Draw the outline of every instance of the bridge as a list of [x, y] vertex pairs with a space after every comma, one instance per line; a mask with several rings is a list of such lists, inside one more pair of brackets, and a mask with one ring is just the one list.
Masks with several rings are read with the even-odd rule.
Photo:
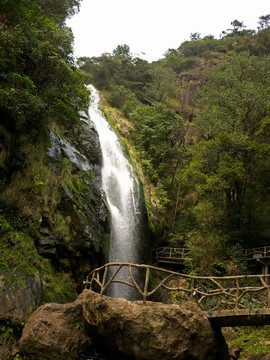
[[184, 260], [187, 255], [188, 255], [189, 251], [189, 249], [185, 248], [180, 248], [164, 247], [160, 247], [156, 249], [156, 259], [158, 263], [173, 264], [184, 264]]
[[269, 273], [270, 259], [270, 246], [265, 246], [263, 247], [246, 249], [245, 252], [245, 260], [249, 262], [250, 263], [255, 265], [259, 263], [262, 267], [262, 273], [266, 275], [270, 274]]
[[[163, 269], [149, 265], [124, 263], [109, 263], [92, 271], [88, 276], [84, 283], [86, 288], [99, 293], [102, 297], [113, 283], [119, 283], [134, 288], [145, 305], [162, 291], [174, 293], [174, 302], [180, 306], [182, 302], [190, 300], [196, 303], [198, 307], [205, 312], [211, 322], [216, 325], [221, 326], [260, 325], [270, 325], [270, 290], [269, 279], [270, 275], [242, 275], [236, 276], [214, 277], [194, 276]], [[153, 277], [156, 281], [149, 281]]]
[[[263, 246], [265, 247], [254, 248], [250, 248], [245, 250], [245, 259], [250, 267], [261, 267], [262, 274], [266, 275], [270, 274], [270, 246]], [[184, 265], [185, 259], [187, 259], [189, 253], [189, 249], [185, 248], [160, 247], [156, 249], [156, 259], [158, 264], [164, 264], [168, 265], [172, 264], [177, 265]]]

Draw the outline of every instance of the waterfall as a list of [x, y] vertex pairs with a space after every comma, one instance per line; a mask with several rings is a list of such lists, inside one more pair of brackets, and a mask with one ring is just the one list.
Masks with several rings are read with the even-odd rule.
[[[140, 184], [131, 165], [125, 156], [118, 137], [103, 114], [98, 108], [100, 99], [98, 91], [92, 86], [90, 86], [91, 94], [91, 102], [89, 110], [89, 114], [90, 118], [95, 125], [99, 136], [102, 153], [102, 187], [106, 194], [111, 214], [111, 230], [109, 256], [109, 262], [123, 262], [136, 263], [140, 262], [139, 252], [141, 239], [140, 230], [142, 214], [141, 208], [142, 200]], [[109, 295], [113, 297], [124, 297], [131, 300], [134, 299], [134, 294], [133, 289], [122, 284], [114, 284], [110, 291]], [[124, 276], [120, 271], [118, 278], [125, 280]]]

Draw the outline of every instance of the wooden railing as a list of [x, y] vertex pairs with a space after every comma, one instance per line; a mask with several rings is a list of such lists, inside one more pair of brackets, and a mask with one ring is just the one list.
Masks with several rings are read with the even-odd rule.
[[160, 259], [170, 259], [181, 260], [189, 253], [189, 249], [185, 248], [178, 248], [164, 247], [160, 247], [156, 249], [156, 256], [157, 260]]
[[[145, 305], [147, 300], [152, 300], [154, 295], [163, 289], [170, 292], [174, 292], [174, 301], [179, 302], [187, 300], [195, 301], [201, 309], [210, 312], [217, 310], [252, 309], [266, 309], [270, 308], [270, 296], [269, 275], [228, 276], [224, 277], [214, 277], [192, 276], [171, 271], [148, 265], [143, 265], [124, 263], [109, 263], [92, 271], [88, 276], [85, 282], [85, 287], [104, 295], [112, 283], [121, 283], [134, 288], [141, 297]], [[121, 272], [126, 272], [128, 276], [128, 280], [122, 280], [116, 277]], [[150, 282], [150, 277], [155, 280]]]
[[270, 246], [265, 246], [263, 247], [246, 249], [245, 252], [245, 259], [248, 260], [254, 260], [266, 258], [270, 258]]

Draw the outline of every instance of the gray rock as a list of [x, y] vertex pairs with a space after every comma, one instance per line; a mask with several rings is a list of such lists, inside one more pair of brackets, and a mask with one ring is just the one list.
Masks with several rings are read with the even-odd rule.
[[20, 325], [27, 320], [30, 314], [39, 306], [43, 296], [44, 286], [42, 279], [38, 272], [33, 276], [25, 274], [22, 270], [17, 270], [12, 272], [2, 271], [0, 277], [0, 287], [1, 291], [0, 302], [0, 320], [9, 322], [15, 325]]
[[37, 247], [38, 253], [42, 256], [47, 257], [51, 257], [55, 252], [56, 251], [55, 247], [56, 241], [54, 237], [48, 227], [41, 227], [39, 231], [41, 235], [37, 240], [36, 249]]
[[60, 139], [61, 147], [63, 152], [72, 164], [76, 166], [79, 170], [86, 171], [92, 170], [92, 166], [91, 165], [88, 161], [86, 157], [82, 154], [73, 146], [65, 139]]
[[61, 147], [60, 141], [57, 135], [54, 134], [53, 131], [50, 130], [50, 135], [51, 147], [47, 149], [47, 155], [56, 162], [60, 162], [62, 160]]
[[40, 228], [40, 233], [45, 236], [49, 236], [50, 235], [50, 231], [48, 227], [44, 227]]
[[96, 164], [100, 166], [102, 161], [102, 157], [98, 133], [94, 124], [87, 115], [87, 118], [81, 118], [82, 124], [80, 128], [76, 130], [73, 136], [73, 140], [76, 146], [89, 160], [92, 164]]
[[225, 339], [230, 341], [238, 339], [239, 336], [236, 333], [233, 329], [232, 327], [227, 327], [223, 328], [222, 332]]
[[39, 238], [37, 246], [38, 253], [42, 256], [46, 257], [50, 256], [55, 253], [55, 239], [52, 237], [54, 236], [43, 236]]

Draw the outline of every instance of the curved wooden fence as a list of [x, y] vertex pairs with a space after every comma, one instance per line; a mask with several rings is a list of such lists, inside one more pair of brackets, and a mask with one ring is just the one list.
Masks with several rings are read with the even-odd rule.
[[[158, 296], [158, 292], [162, 291], [162, 295], [164, 298], [164, 292], [174, 292], [173, 298], [175, 302], [181, 302], [189, 299], [195, 301], [201, 309], [210, 313], [216, 310], [257, 309], [266, 309], [270, 308], [270, 296], [269, 275], [228, 276], [224, 277], [214, 277], [192, 276], [171, 271], [148, 265], [143, 265], [124, 263], [109, 263], [92, 271], [88, 276], [85, 282], [85, 287], [104, 295], [112, 283], [121, 283], [127, 286], [134, 288], [140, 296], [145, 305], [147, 300], [152, 300], [154, 296]], [[121, 272], [127, 272], [127, 280], [122, 280], [116, 276]]]

